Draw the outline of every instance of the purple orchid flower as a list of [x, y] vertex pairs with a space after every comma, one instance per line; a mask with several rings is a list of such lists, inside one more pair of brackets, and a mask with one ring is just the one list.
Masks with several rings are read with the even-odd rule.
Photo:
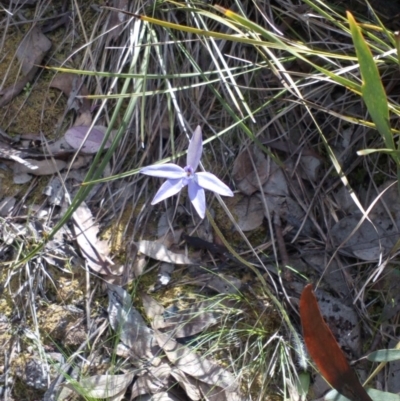
[[140, 170], [140, 173], [151, 176], [163, 178], [167, 178], [167, 181], [162, 184], [151, 203], [153, 205], [161, 201], [178, 193], [184, 187], [188, 185], [189, 198], [197, 212], [202, 219], [205, 217], [206, 202], [204, 189], [210, 190], [218, 194], [231, 197], [234, 195], [230, 188], [221, 181], [213, 174], [206, 172], [196, 172], [198, 166], [202, 155], [203, 148], [201, 127], [197, 126], [189, 143], [187, 157], [187, 166], [183, 168], [175, 164], [170, 163], [159, 165], [154, 165], [146, 167]]

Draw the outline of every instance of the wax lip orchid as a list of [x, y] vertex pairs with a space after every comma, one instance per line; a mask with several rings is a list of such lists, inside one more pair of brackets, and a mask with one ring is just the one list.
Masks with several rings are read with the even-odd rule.
[[153, 205], [161, 201], [178, 193], [183, 187], [188, 186], [188, 190], [189, 198], [197, 212], [202, 219], [205, 217], [206, 202], [204, 188], [224, 196], [233, 196], [233, 191], [214, 175], [208, 172], [196, 172], [198, 166], [202, 155], [203, 148], [201, 127], [197, 126], [190, 141], [188, 148], [186, 167], [183, 168], [175, 164], [170, 163], [148, 166], [140, 170], [140, 173], [151, 176], [163, 178], [168, 178], [159, 189], [151, 203]]

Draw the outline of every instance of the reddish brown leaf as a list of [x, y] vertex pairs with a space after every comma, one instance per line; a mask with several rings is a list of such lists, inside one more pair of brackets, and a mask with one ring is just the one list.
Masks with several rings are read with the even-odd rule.
[[300, 315], [305, 343], [312, 359], [315, 363], [323, 376], [333, 388], [349, 399], [356, 401], [372, 401], [372, 400], [360, 383], [355, 372], [348, 363], [342, 351], [328, 326], [323, 319], [315, 296], [312, 289], [312, 285], [308, 284], [303, 291], [300, 300]]

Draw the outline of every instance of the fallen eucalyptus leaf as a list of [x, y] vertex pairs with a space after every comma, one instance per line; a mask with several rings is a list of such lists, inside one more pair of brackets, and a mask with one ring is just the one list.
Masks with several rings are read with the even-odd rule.
[[51, 47], [52, 43], [40, 30], [39, 26], [35, 26], [28, 32], [21, 42], [17, 50], [16, 54], [18, 59], [21, 63], [21, 68], [22, 72], [25, 76], [29, 74], [33, 68], [37, 68], [37, 65], [40, 64], [44, 56]]
[[244, 150], [239, 154], [234, 163], [232, 173], [234, 179], [237, 187], [240, 191], [246, 195], [251, 195], [259, 189], [267, 180], [270, 172], [268, 168], [268, 162], [264, 153], [256, 146], [253, 146]]
[[169, 263], [178, 264], [193, 264], [193, 262], [186, 256], [182, 254], [178, 254], [168, 250], [164, 245], [154, 241], [142, 240], [135, 243], [138, 249], [138, 251], [145, 255], [157, 260]]
[[80, 205], [72, 215], [76, 239], [83, 255], [87, 261], [91, 269], [101, 274], [108, 275], [113, 274], [110, 269], [113, 264], [108, 257], [110, 250], [107, 242], [103, 241], [98, 238], [99, 230], [99, 226], [94, 220], [91, 212], [84, 201]]
[[243, 196], [233, 207], [231, 211], [235, 217], [239, 226], [241, 230], [245, 232], [254, 230], [261, 226], [263, 222], [264, 214], [264, 208], [260, 199], [256, 196]]
[[121, 341], [130, 348], [134, 355], [138, 358], [144, 358], [151, 361], [155, 365], [159, 363], [155, 356], [159, 350], [155, 340], [153, 330], [149, 329], [144, 320], [140, 314], [132, 305], [132, 300], [129, 294], [119, 286], [108, 284], [108, 290], [109, 302], [108, 309], [110, 325], [118, 334]]
[[135, 375], [134, 373], [125, 373], [127, 374], [115, 375], [98, 375], [81, 379], [78, 385], [71, 383], [67, 383], [66, 386], [83, 396], [100, 399], [110, 398], [118, 395], [122, 392], [124, 393], [132, 381]]
[[167, 363], [163, 363], [156, 367], [152, 367], [148, 368], [146, 373], [145, 373], [136, 380], [132, 387], [131, 394], [131, 399], [132, 399], [144, 394], [154, 394], [162, 392], [167, 390], [171, 387], [172, 383], [169, 379], [171, 375], [171, 367]]
[[209, 359], [199, 356], [190, 348], [182, 345], [172, 339], [170, 335], [160, 333], [159, 331], [155, 331], [155, 336], [159, 345], [164, 351], [169, 361], [182, 371], [201, 381], [212, 385], [219, 386], [228, 391], [234, 392], [239, 388], [235, 378], [232, 374]]
[[186, 395], [193, 401], [197, 401], [201, 399], [201, 394], [198, 388], [198, 381], [190, 377], [186, 376], [184, 372], [179, 369], [175, 368], [171, 369], [171, 374], [179, 384], [185, 391]]
[[[77, 150], [79, 149], [82, 153], [89, 154], [97, 153], [105, 136], [106, 128], [101, 126], [95, 126], [89, 131], [90, 126], [74, 126], [67, 130], [64, 137], [67, 143], [73, 148]], [[107, 141], [103, 149], [104, 150], [111, 146], [111, 142]]]
[[[50, 86], [58, 89], [62, 91], [68, 98], [68, 105], [70, 109], [74, 109], [81, 113], [90, 110], [90, 100], [84, 97], [90, 94], [87, 88], [83, 83], [82, 79], [76, 74], [68, 73], [58, 73], [51, 82]], [[76, 96], [83, 96], [79, 98]]]
[[53, 174], [62, 170], [66, 167], [67, 163], [61, 160], [53, 159], [36, 160], [27, 158], [23, 160], [36, 168], [33, 169], [29, 166], [21, 164], [15, 164], [13, 170], [15, 174], [27, 173], [39, 176], [45, 175], [49, 175]]

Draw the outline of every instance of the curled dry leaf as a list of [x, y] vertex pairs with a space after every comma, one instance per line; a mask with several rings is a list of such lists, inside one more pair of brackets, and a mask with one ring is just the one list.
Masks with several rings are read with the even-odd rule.
[[171, 374], [183, 389], [184, 389], [186, 394], [191, 400], [196, 401], [200, 400], [202, 398], [198, 386], [198, 381], [194, 379], [189, 376], [186, 376], [184, 372], [179, 369], [175, 368], [171, 369]]
[[238, 189], [246, 195], [250, 195], [260, 189], [260, 185], [262, 186], [268, 178], [269, 173], [268, 162], [263, 152], [256, 146], [252, 146], [240, 153], [234, 163], [232, 172], [234, 180]]
[[97, 375], [80, 379], [79, 386], [67, 382], [66, 386], [85, 397], [90, 397], [96, 399], [100, 399], [113, 398], [125, 393], [126, 390], [132, 381], [135, 375], [134, 373], [125, 373], [127, 374], [115, 375]]
[[234, 392], [239, 388], [233, 375], [225, 369], [216, 364], [215, 362], [198, 355], [190, 348], [182, 345], [172, 339], [170, 335], [159, 333], [161, 332], [156, 331], [155, 336], [159, 345], [164, 351], [169, 361], [182, 371], [191, 376], [199, 380], [208, 384], [221, 387], [227, 391]]
[[182, 254], [178, 254], [171, 251], [167, 249], [167, 247], [155, 241], [142, 240], [135, 243], [137, 247], [138, 251], [145, 255], [157, 260], [169, 263], [178, 264], [193, 264], [190, 258]]
[[[67, 130], [65, 134], [65, 140], [72, 148], [78, 150], [79, 148], [81, 152], [87, 154], [91, 154], [95, 153], [99, 150], [105, 135], [106, 128], [101, 126], [94, 126], [89, 132], [90, 126], [74, 126]], [[103, 149], [108, 149], [111, 145], [110, 141], [107, 141]]]
[[110, 268], [113, 264], [108, 257], [110, 250], [107, 242], [103, 241], [98, 238], [99, 230], [99, 226], [94, 220], [91, 212], [85, 202], [82, 202], [72, 216], [76, 238], [82, 254], [86, 260], [91, 269], [101, 274], [109, 275], [113, 274]]
[[131, 400], [141, 395], [146, 394], [156, 394], [161, 392], [166, 391], [171, 387], [172, 383], [170, 379], [171, 373], [171, 368], [168, 363], [163, 363], [158, 366], [152, 366], [146, 369], [146, 373], [137, 378], [135, 382], [132, 387], [131, 394]]

